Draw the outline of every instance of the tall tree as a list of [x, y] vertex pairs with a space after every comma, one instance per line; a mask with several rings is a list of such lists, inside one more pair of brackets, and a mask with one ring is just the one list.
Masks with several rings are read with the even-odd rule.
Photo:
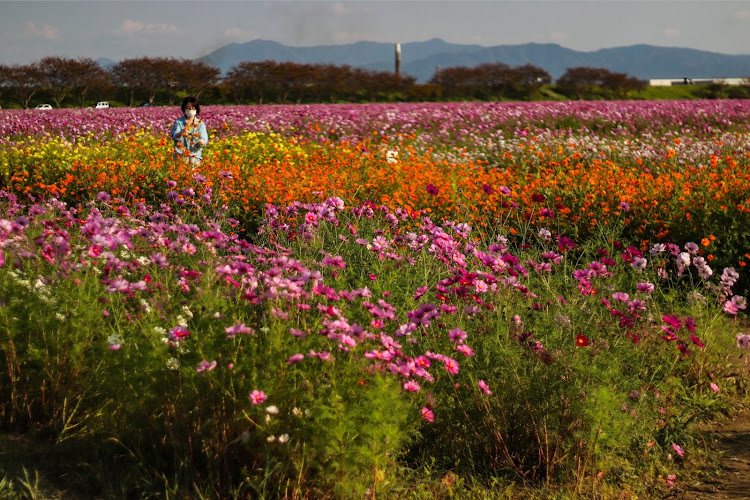
[[7, 90], [9, 83], [9, 79], [11, 68], [8, 66], [0, 64], [0, 101], [2, 101], [2, 95], [3, 91]]
[[73, 89], [73, 62], [76, 60], [65, 58], [52, 56], [48, 56], [41, 59], [38, 63], [38, 67], [41, 74], [44, 89], [58, 108], [60, 108], [64, 100]]
[[574, 97], [578, 99], [588, 98], [589, 99], [594, 97], [597, 86], [601, 85], [602, 79], [605, 74], [610, 72], [604, 68], [576, 67], [566, 69], [566, 70], [556, 82], [558, 87], [561, 92], [569, 97]]
[[257, 62], [245, 61], [231, 68], [223, 82], [228, 85], [236, 100], [240, 94], [242, 99], [248, 92], [258, 104], [263, 104], [264, 99], [272, 89], [272, 76], [277, 63], [270, 61]]
[[97, 62], [90, 58], [80, 58], [71, 62], [72, 76], [71, 80], [72, 90], [72, 94], [76, 99], [79, 106], [84, 108], [87, 97], [90, 91], [102, 90], [112, 85], [108, 74]]
[[189, 94], [198, 98], [205, 90], [217, 85], [219, 80], [220, 70], [205, 63], [184, 59], [179, 62], [177, 74], [178, 86]]
[[530, 100], [532, 97], [543, 85], [551, 83], [551, 75], [545, 70], [531, 64], [524, 65], [512, 68], [510, 73], [512, 81], [511, 85], [512, 89], [517, 96], [522, 96]]
[[43, 75], [36, 63], [25, 65], [15, 65], [10, 67], [7, 76], [7, 83], [10, 94], [17, 100], [23, 109], [28, 109], [30, 102], [34, 95], [42, 89], [43, 85]]
[[129, 97], [129, 105], [133, 106], [136, 93], [146, 96], [148, 101], [153, 103], [155, 97], [158, 91], [168, 91], [170, 82], [174, 81], [172, 76], [174, 71], [172, 66], [174, 59], [141, 57], [123, 60], [113, 66], [110, 70], [116, 85], [123, 89]]

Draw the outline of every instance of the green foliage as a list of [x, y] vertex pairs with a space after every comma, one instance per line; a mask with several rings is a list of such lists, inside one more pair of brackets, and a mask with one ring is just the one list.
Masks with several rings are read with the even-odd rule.
[[[589, 277], [590, 289], [572, 276], [604, 255], [618, 257], [619, 225], [611, 226], [562, 252], [556, 240], [542, 237], [532, 225], [499, 224], [495, 232], [514, 268], [523, 288], [495, 282], [493, 291], [478, 291], [477, 279], [492, 280], [472, 256], [488, 245], [460, 234], [468, 229], [405, 216], [395, 225], [380, 208], [367, 205], [327, 222], [320, 211], [316, 225], [302, 222], [313, 206], [291, 210], [275, 229], [266, 224], [257, 246], [215, 233], [226, 225], [223, 213], [161, 209], [163, 221], [147, 227], [164, 232], [155, 241], [137, 219], [114, 219], [117, 209], [104, 203], [97, 211], [80, 206], [75, 219], [51, 207], [30, 226], [25, 245], [0, 268], [0, 355], [7, 365], [0, 375], [0, 428], [17, 432], [32, 431], [82, 460], [117, 465], [115, 480], [100, 469], [93, 495], [120, 485], [123, 496], [140, 497], [163, 490], [163, 497], [355, 497], [399, 494], [405, 476], [427, 464], [444, 486], [426, 486], [414, 497], [431, 493], [447, 498], [496, 484], [547, 485], [574, 484], [579, 493], [592, 490], [601, 472], [616, 486], [643, 475], [645, 489], [675, 464], [670, 450], [674, 442], [695, 453], [694, 424], [727, 412], [739, 392], [712, 392], [709, 380], [723, 386], [733, 337], [726, 334], [717, 303], [686, 300], [689, 291], [707, 291], [703, 280], [661, 280], [658, 259], [641, 272], [624, 262], [609, 264], [609, 272]], [[705, 349], [691, 346], [690, 356], [660, 338], [663, 315], [694, 318]], [[126, 244], [113, 245], [105, 255], [94, 250], [87, 232], [120, 224], [135, 226]], [[403, 376], [396, 363], [376, 360], [388, 343], [404, 363], [431, 353], [430, 377]], [[637, 282], [659, 283], [641, 314], [616, 316], [628, 306], [613, 295], [615, 291], [637, 296]], [[416, 310], [435, 301], [440, 315], [400, 337], [396, 332]], [[559, 251], [560, 262], [546, 271], [533, 266]], [[348, 343], [333, 324], [344, 320], [357, 342]], [[438, 258], [440, 245], [459, 241], [450, 258]], [[118, 292], [116, 281], [123, 276], [142, 286]], [[169, 264], [157, 265], [153, 244], [168, 255]], [[419, 241], [419, 233], [426, 238], [424, 246], [410, 249], [406, 241]], [[374, 304], [383, 309], [382, 325], [375, 322]], [[300, 296], [285, 280], [299, 277]], [[407, 391], [406, 380], [419, 381], [420, 390]], [[29, 475], [25, 481], [38, 491], [39, 480]], [[77, 258], [65, 261], [66, 250], [62, 238]], [[455, 265], [465, 248], [469, 264]], [[434, 423], [420, 417], [426, 409], [434, 413]], [[326, 265], [323, 259], [339, 257], [341, 265]], [[86, 230], [72, 222], [91, 218]], [[451, 336], [465, 332], [466, 345]], [[389, 250], [376, 250], [387, 240]]]

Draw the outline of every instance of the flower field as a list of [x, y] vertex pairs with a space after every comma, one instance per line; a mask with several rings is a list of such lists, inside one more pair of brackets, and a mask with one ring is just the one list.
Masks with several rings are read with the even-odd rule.
[[[6, 364], [0, 375], [0, 429], [55, 443], [55, 452], [90, 465], [86, 480], [56, 468], [57, 488], [87, 488], [86, 494], [105, 497], [300, 498], [437, 498], [465, 494], [508, 499], [552, 488], [574, 495], [628, 498], [683, 488], [703, 456], [694, 428], [746, 401], [748, 336], [739, 326], [745, 313], [750, 257], [750, 101], [483, 103], [221, 107], [203, 106], [210, 139], [198, 168], [173, 160], [168, 132], [176, 112], [170, 108], [1, 112], [0, 132], [0, 352]], [[12, 470], [0, 488], [14, 489]]]

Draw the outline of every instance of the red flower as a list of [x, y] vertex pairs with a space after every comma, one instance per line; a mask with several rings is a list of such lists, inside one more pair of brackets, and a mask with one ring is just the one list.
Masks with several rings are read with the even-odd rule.
[[695, 335], [692, 333], [691, 333], [689, 338], [694, 344], [701, 348], [703, 348], [705, 347], [704, 343], [700, 340], [700, 338]]
[[576, 346], [580, 347], [584, 347], [589, 345], [589, 341], [587, 337], [581, 334], [577, 334], [576, 341]]

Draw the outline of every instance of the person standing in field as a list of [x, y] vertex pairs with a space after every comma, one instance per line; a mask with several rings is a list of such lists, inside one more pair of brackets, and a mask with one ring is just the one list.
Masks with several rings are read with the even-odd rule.
[[183, 115], [174, 122], [171, 132], [171, 136], [174, 142], [174, 156], [175, 160], [184, 159], [194, 166], [200, 164], [202, 160], [202, 150], [208, 141], [208, 136], [206, 127], [204, 122], [200, 116], [200, 105], [197, 98], [188, 95], [183, 101], [181, 107]]

